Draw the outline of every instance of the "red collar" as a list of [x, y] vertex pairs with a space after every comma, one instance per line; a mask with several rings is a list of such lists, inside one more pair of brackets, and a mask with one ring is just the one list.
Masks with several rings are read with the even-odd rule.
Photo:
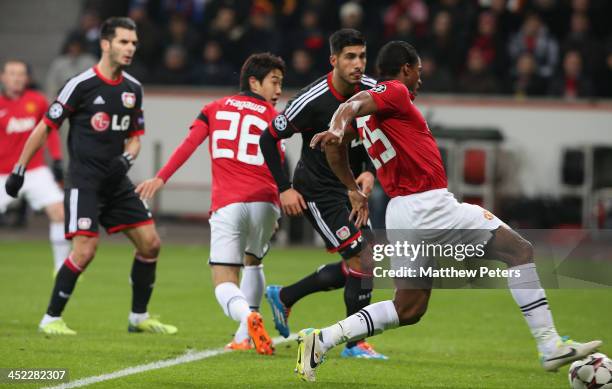
[[119, 85], [123, 80], [123, 74], [121, 74], [119, 78], [115, 80], [110, 79], [105, 77], [99, 70], [97, 65], [96, 64], [93, 68], [93, 69], [96, 74], [101, 80], [107, 84], [114, 86]]
[[[329, 88], [329, 89], [336, 99], [342, 102], [346, 101], [347, 99], [351, 97], [352, 96], [346, 97], [342, 95], [342, 94], [337, 91], [333, 85], [332, 78], [332, 73], [334, 72], [329, 72], [327, 76], [327, 84]], [[354, 94], [358, 93], [361, 89], [359, 84], [358, 83], [355, 87], [353, 94]]]

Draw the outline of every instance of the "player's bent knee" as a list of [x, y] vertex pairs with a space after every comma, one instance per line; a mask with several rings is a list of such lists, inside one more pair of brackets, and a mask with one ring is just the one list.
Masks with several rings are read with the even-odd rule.
[[524, 264], [528, 263], [533, 262], [533, 257], [534, 251], [531, 242], [521, 237], [517, 245], [517, 256], [516, 254], [517, 261], [516, 265]]
[[139, 254], [147, 258], [157, 258], [161, 249], [161, 239], [155, 234], [145, 240], [144, 244], [142, 248], [138, 250]]

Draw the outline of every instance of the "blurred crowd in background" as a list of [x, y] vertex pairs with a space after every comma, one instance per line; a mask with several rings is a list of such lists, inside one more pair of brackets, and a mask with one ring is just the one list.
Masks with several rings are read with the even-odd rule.
[[612, 1], [606, 0], [236, 0], [85, 0], [83, 12], [77, 25], [67, 35], [60, 54], [50, 67], [46, 88], [49, 94], [55, 93], [66, 79], [95, 62], [99, 53], [98, 28], [101, 21], [112, 15], [126, 15], [137, 21], [140, 45], [129, 72], [147, 84], [178, 85], [236, 86], [241, 63], [250, 53], [268, 51], [282, 56], [289, 65], [284, 84], [288, 87], [303, 87], [330, 70], [327, 38], [331, 32], [343, 27], [356, 28], [365, 34], [368, 44], [368, 73], [374, 75], [374, 62], [377, 49], [390, 40], [403, 39], [416, 47], [422, 58], [423, 92], [484, 95], [499, 94], [517, 96], [583, 98], [612, 97]]

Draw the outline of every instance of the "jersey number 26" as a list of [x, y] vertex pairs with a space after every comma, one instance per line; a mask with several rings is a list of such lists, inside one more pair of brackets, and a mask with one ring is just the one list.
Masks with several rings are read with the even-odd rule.
[[[229, 121], [229, 129], [215, 129], [212, 133], [212, 158], [229, 158], [231, 159], [236, 158], [238, 161], [253, 165], [260, 166], [264, 164], [264, 159], [259, 146], [259, 141], [260, 135], [249, 133], [252, 125], [263, 131], [267, 128], [268, 123], [262, 119], [256, 116], [248, 114], [244, 115], [238, 112], [224, 111], [217, 111], [215, 117], [216, 121]], [[239, 136], [237, 156], [233, 150], [228, 148], [223, 148], [218, 145], [218, 141], [222, 139], [230, 140], [234, 140]], [[256, 155], [248, 154], [247, 150], [249, 145], [255, 145]]]

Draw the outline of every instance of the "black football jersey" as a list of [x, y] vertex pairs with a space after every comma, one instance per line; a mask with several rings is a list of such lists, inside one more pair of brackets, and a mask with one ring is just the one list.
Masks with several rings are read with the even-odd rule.
[[[338, 106], [350, 97], [344, 97], [333, 87], [331, 79], [331, 72], [298, 92], [288, 103], [284, 111], [273, 120], [270, 127], [271, 134], [277, 138], [282, 139], [289, 138], [295, 133], [300, 133], [302, 137], [302, 143], [301, 156], [295, 169], [293, 180], [293, 184], [296, 190], [307, 196], [315, 196], [326, 191], [331, 191], [346, 194], [346, 188], [338, 179], [329, 166], [324, 153], [319, 150], [312, 150], [309, 145], [312, 138], [317, 133], [328, 130], [331, 119]], [[372, 165], [363, 146], [359, 141], [352, 143], [349, 152], [349, 157], [353, 173], [357, 175], [366, 169], [374, 172], [373, 168], [367, 168]], [[372, 88], [377, 82], [373, 79], [363, 75], [360, 85], [356, 85], [355, 92]]]
[[70, 158], [68, 180], [71, 187], [83, 187], [98, 188], [107, 176], [109, 161], [123, 153], [125, 140], [131, 136], [144, 134], [144, 122], [142, 108], [142, 86], [135, 78], [125, 72], [116, 80], [107, 79], [93, 67], [68, 80], [59, 93], [56, 99], [49, 107], [44, 120], [47, 125], [55, 129], [59, 128], [65, 119], [69, 119], [68, 149]]

